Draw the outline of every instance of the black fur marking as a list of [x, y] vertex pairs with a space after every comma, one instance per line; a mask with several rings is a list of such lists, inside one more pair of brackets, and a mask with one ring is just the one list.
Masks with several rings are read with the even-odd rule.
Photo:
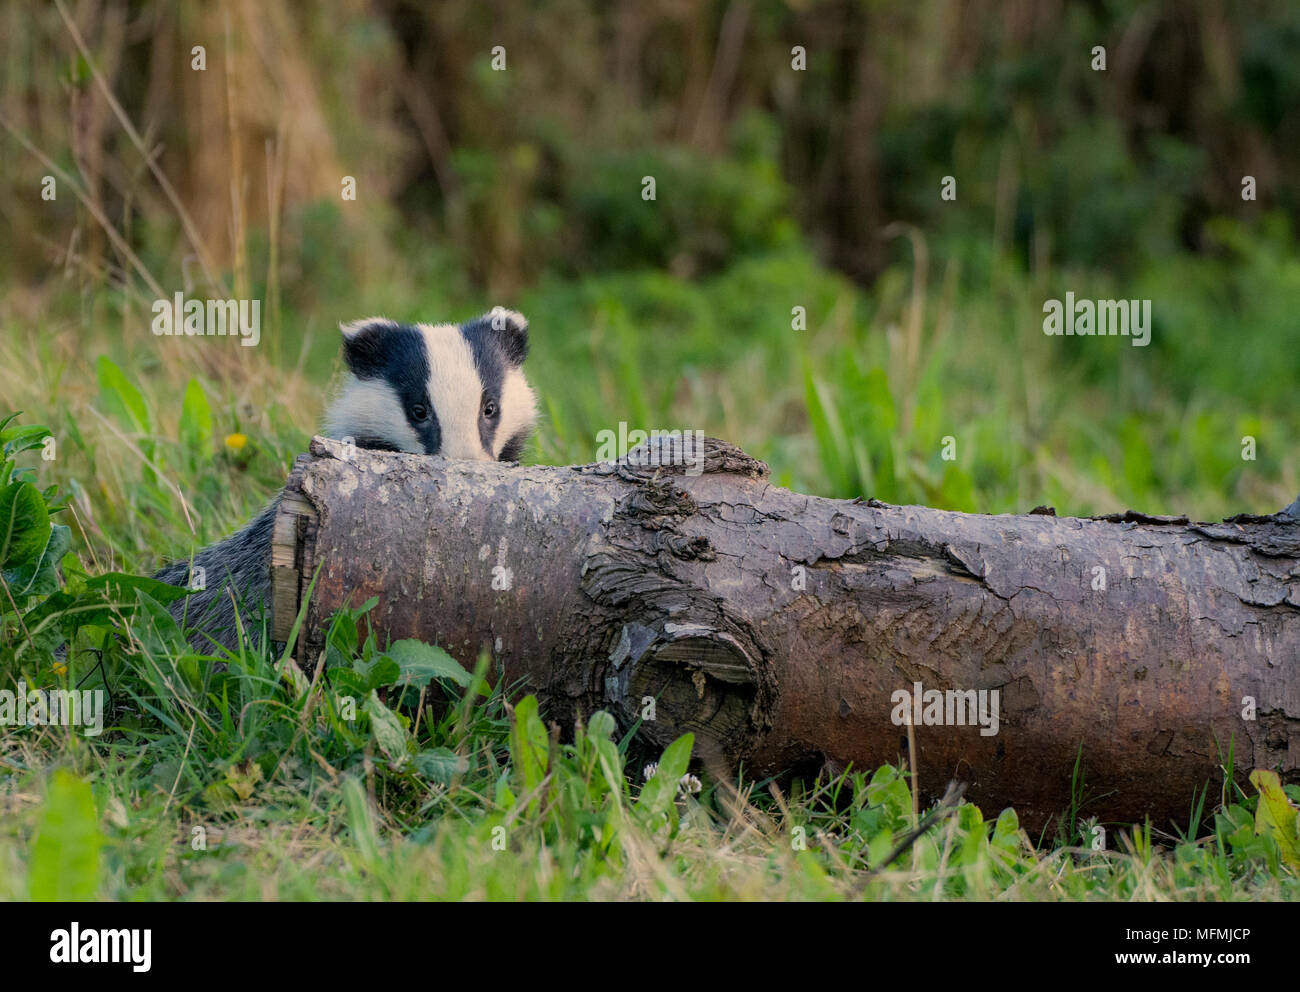
[[514, 435], [504, 445], [497, 460], [505, 462], [514, 462], [519, 461], [532, 429], [526, 427]]
[[512, 312], [502, 310], [491, 312], [462, 325], [462, 331], [473, 346], [476, 337], [491, 339], [511, 367], [520, 368], [529, 353], [528, 321], [520, 315]]
[[[424, 337], [418, 329], [389, 322], [372, 322], [344, 340], [344, 357], [351, 371], [360, 379], [382, 379], [389, 383], [398, 397], [408, 422], [419, 438], [427, 454], [438, 454], [441, 449], [441, 430], [436, 411], [428, 394], [428, 382], [431, 372]], [[365, 443], [358, 437], [357, 446], [385, 450], [400, 450], [375, 439], [368, 439], [373, 443]], [[429, 414], [426, 420], [418, 422], [412, 414], [412, 408], [418, 404], [423, 405]]]
[[380, 438], [368, 435], [364, 435], [353, 439], [357, 447], [366, 449], [400, 453], [403, 449], [388, 441]]
[[[491, 452], [500, 418], [503, 384], [507, 370], [520, 365], [527, 353], [527, 323], [502, 316], [502, 328], [494, 327], [492, 313], [461, 325], [460, 331], [470, 346], [483, 391], [482, 402], [491, 401], [496, 405], [496, 417], [485, 417], [480, 405], [479, 428], [480, 440], [485, 451]], [[505, 458], [503, 453], [500, 460], [516, 460]]]

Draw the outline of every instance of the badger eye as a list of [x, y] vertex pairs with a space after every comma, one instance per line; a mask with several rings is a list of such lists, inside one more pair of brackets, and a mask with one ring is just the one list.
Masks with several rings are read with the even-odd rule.
[[483, 405], [483, 416], [487, 419], [492, 419], [496, 417], [498, 412], [498, 408], [496, 402], [491, 399], [486, 399]]
[[428, 419], [429, 413], [428, 408], [422, 404], [416, 404], [411, 407], [411, 416], [417, 421], [423, 421]]

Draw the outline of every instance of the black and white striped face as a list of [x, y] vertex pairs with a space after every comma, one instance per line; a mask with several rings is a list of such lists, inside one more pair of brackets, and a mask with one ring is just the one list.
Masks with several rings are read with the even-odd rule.
[[341, 392], [326, 414], [324, 432], [334, 438], [351, 437], [359, 447], [440, 455], [457, 459], [517, 461], [536, 420], [536, 399], [520, 368], [528, 352], [527, 321], [521, 314], [499, 308], [465, 324], [405, 325], [377, 317], [341, 325], [348, 374]]

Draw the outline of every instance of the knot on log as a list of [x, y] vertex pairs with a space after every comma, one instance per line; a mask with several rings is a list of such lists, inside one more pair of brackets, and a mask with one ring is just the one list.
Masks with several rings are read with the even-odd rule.
[[769, 473], [767, 464], [754, 458], [735, 445], [717, 438], [703, 436], [700, 432], [660, 432], [633, 448], [616, 462], [601, 462], [573, 467], [579, 473], [600, 475], [616, 475], [626, 481], [635, 482], [667, 475], [697, 476], [718, 473], [736, 475], [753, 479], [766, 479]]
[[651, 479], [648, 483], [629, 493], [619, 506], [619, 514], [627, 518], [638, 520], [645, 529], [658, 529], [668, 523], [663, 518], [681, 519], [697, 513], [698, 506], [693, 497], [667, 480]]
[[696, 735], [700, 752], [719, 755], [732, 762], [742, 756], [762, 722], [763, 696], [756, 666], [738, 637], [703, 624], [666, 622], [655, 628], [632, 622], [625, 624], [610, 658], [610, 667], [606, 679], [606, 697], [628, 726], [640, 721], [640, 734], [657, 747], [664, 747], [687, 731]]
[[666, 550], [678, 559], [711, 561], [716, 559], [716, 552], [707, 536], [681, 534], [676, 525], [698, 512], [698, 504], [688, 492], [676, 487], [668, 480], [653, 479], [633, 490], [617, 505], [616, 518], [633, 524], [655, 535], [648, 546], [652, 551]]
[[692, 536], [683, 535], [676, 533], [669, 533], [664, 535], [659, 543], [660, 547], [665, 548], [675, 557], [684, 561], [714, 561], [717, 557], [716, 552], [708, 538], [702, 535]]

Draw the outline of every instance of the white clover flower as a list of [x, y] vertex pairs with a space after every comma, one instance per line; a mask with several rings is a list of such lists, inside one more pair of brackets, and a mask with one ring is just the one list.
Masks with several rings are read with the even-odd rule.
[[[682, 796], [698, 794], [702, 791], [702, 783], [698, 777], [690, 773], [682, 775], [677, 784], [677, 792]], [[652, 762], [645, 765], [643, 769], [643, 779], [647, 781], [657, 775], [657, 763]]]

